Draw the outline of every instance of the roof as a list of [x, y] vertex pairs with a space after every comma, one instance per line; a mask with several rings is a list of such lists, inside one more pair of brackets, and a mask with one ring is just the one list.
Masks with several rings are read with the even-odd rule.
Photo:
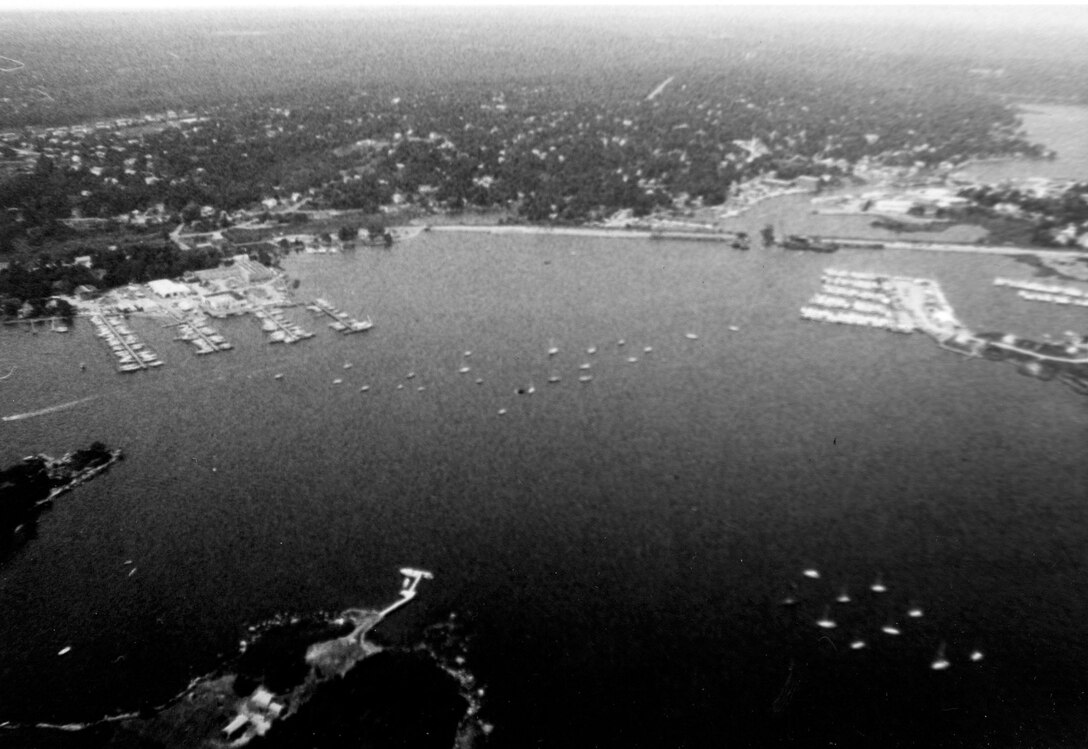
[[187, 286], [169, 279], [160, 279], [151, 281], [147, 284], [156, 295], [164, 297], [189, 294], [190, 290]]

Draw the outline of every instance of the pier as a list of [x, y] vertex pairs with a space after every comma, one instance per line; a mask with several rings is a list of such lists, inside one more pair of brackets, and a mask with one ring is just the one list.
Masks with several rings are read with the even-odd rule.
[[163, 363], [151, 349], [137, 339], [120, 316], [113, 315], [92, 315], [90, 320], [96, 329], [96, 335], [104, 339], [119, 361], [118, 371], [124, 373], [161, 366]]
[[203, 319], [195, 318], [189, 320], [183, 320], [177, 323], [178, 333], [175, 340], [193, 343], [197, 350], [197, 355], [205, 355], [232, 349], [232, 345]]
[[325, 300], [318, 297], [311, 305], [306, 305], [308, 309], [318, 314], [325, 315], [331, 318], [332, 322], [328, 323], [329, 327], [345, 335], [354, 333], [365, 332], [373, 327], [373, 322], [369, 319], [362, 321], [352, 318]]
[[305, 330], [285, 319], [282, 312], [276, 309], [267, 310], [260, 308], [254, 308], [249, 312], [261, 322], [262, 330], [268, 333], [269, 343], [293, 343], [313, 337], [313, 333]]

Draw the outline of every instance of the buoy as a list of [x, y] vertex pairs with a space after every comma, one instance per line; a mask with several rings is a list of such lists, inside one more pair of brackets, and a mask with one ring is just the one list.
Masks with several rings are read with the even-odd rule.
[[819, 579], [821, 576], [818, 570], [811, 568], [807, 568], [801, 573], [806, 577], [813, 579]]

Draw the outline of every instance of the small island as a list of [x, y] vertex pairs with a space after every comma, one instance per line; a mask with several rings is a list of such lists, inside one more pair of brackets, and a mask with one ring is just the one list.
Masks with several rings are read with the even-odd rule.
[[121, 449], [111, 449], [104, 444], [96, 441], [86, 448], [67, 453], [59, 459], [42, 453], [25, 457], [22, 461], [0, 471], [0, 543], [9, 544], [22, 528], [33, 524], [42, 508], [46, 507], [57, 497], [98, 475], [123, 457]]

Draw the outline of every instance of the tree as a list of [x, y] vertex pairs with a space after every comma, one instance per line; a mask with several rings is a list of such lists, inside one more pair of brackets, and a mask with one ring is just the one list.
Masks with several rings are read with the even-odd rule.
[[354, 226], [342, 226], [338, 232], [338, 238], [342, 241], [349, 241], [353, 240], [358, 236], [359, 228]]

